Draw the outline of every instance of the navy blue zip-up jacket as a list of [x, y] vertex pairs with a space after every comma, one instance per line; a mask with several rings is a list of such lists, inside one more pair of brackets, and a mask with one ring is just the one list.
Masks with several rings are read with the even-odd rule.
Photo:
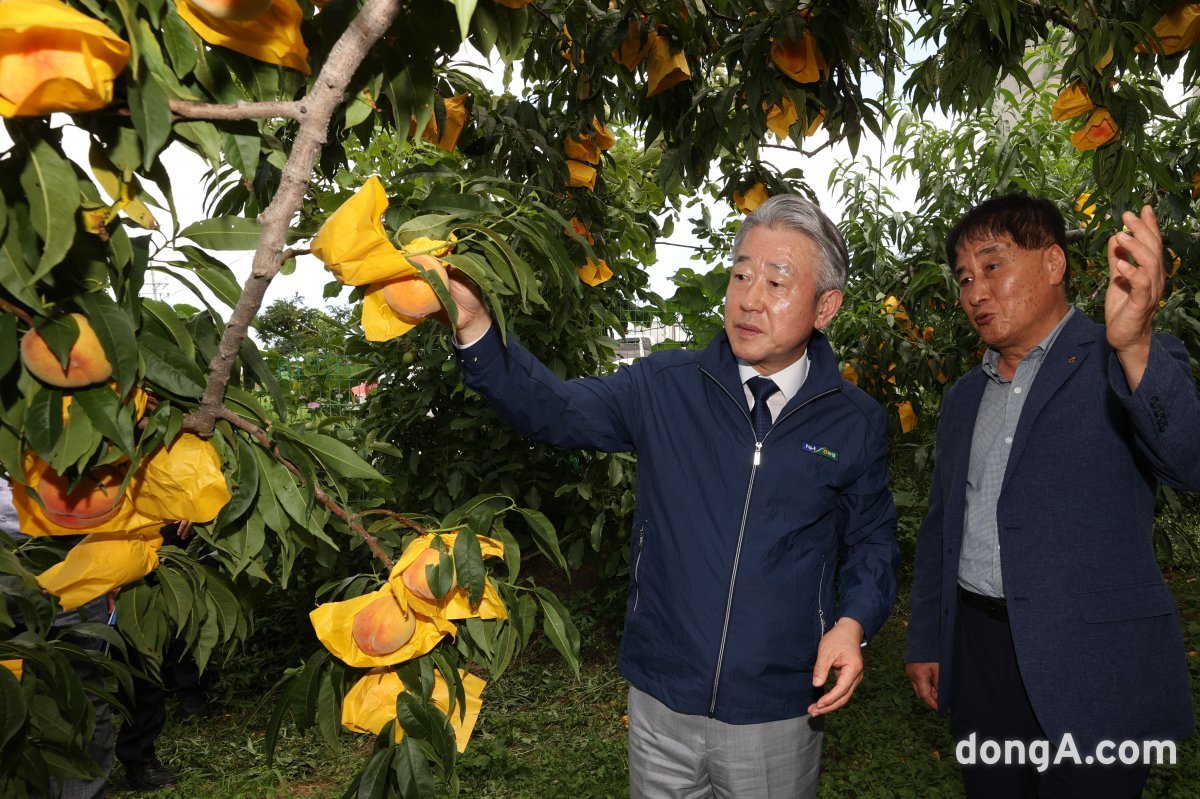
[[888, 485], [885, 412], [872, 399], [840, 377], [835, 356], [823, 334], [815, 333], [809, 345], [810, 371], [799, 393], [786, 404], [756, 453], [756, 442], [735, 358], [724, 333], [702, 351], [670, 350], [655, 353], [609, 375], [562, 381], [514, 340], [504, 345], [494, 323], [486, 336], [457, 355], [465, 384], [485, 397], [505, 421], [532, 438], [562, 447], [638, 452], [637, 505], [633, 524], [626, 623], [618, 665], [625, 679], [679, 713], [710, 716], [728, 723], [758, 723], [802, 716], [816, 697], [811, 678], [819, 639], [837, 619], [848, 616], [861, 623], [869, 640], [893, 607], [896, 589], [895, 511]]

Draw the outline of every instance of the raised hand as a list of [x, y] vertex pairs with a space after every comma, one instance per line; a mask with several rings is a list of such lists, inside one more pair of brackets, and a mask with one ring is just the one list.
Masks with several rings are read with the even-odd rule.
[[[473, 342], [485, 333], [491, 325], [491, 317], [483, 301], [482, 294], [478, 286], [463, 273], [454, 267], [430, 255], [416, 255], [409, 259], [425, 269], [444, 266], [446, 274], [448, 290], [457, 307], [457, 339], [460, 344]], [[434, 317], [444, 324], [449, 324], [449, 315], [443, 312]]]
[[1152, 329], [1152, 319], [1158, 308], [1165, 282], [1162, 240], [1156, 217], [1151, 207], [1146, 204], [1139, 215], [1127, 210], [1121, 217], [1128, 230], [1110, 236], [1107, 247], [1110, 276], [1105, 298], [1106, 339], [1117, 354], [1131, 390], [1136, 390], [1148, 362]]

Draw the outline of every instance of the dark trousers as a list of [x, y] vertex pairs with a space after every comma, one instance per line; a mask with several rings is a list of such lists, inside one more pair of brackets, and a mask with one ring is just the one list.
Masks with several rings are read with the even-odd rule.
[[[155, 743], [165, 726], [167, 698], [170, 692], [199, 694], [199, 674], [193, 659], [185, 653], [183, 641], [176, 638], [165, 653], [162, 668], [163, 684], [135, 677], [133, 681], [134, 696], [128, 696], [121, 692], [121, 700], [129, 709], [131, 716], [122, 723], [116, 741], [116, 757], [128, 769], [144, 767], [157, 761]], [[131, 664], [140, 667], [142, 662], [131, 648]]]
[[[1048, 739], [1031, 706], [1018, 665], [1008, 621], [1001, 609], [985, 610], [973, 603], [967, 604], [960, 593], [955, 633], [951, 729], [957, 743], [956, 753], [975, 754], [975, 763], [961, 765], [967, 796], [971, 799], [1134, 799], [1140, 797], [1149, 772], [1149, 764], [1077, 765], [1070, 760], [1051, 765], [1060, 742]], [[1025, 764], [986, 763], [984, 748], [984, 742], [996, 742], [1002, 752], [1006, 741], [1024, 741]], [[1084, 760], [1093, 753], [1078, 746], [1078, 756]], [[1051, 764], [1039, 772], [1039, 762]], [[1035, 758], [1027, 757], [1030, 750], [1035, 752]], [[1044, 759], [1038, 746], [1047, 751]]]

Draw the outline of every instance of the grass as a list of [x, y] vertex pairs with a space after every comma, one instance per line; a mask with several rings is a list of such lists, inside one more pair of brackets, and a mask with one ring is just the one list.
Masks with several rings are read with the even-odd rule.
[[[602, 587], [573, 596], [569, 602], [585, 640], [581, 677], [577, 682], [548, 645], [537, 644], [486, 690], [483, 710], [470, 747], [459, 761], [461, 795], [475, 799], [601, 799], [627, 797], [624, 716], [626, 687], [615, 668], [620, 590]], [[827, 718], [820, 799], [962, 797], [947, 721], [934, 715], [913, 697], [902, 668], [906, 609], [903, 602], [867, 650], [867, 676], [850, 705]], [[182, 778], [179, 787], [154, 794], [162, 799], [177, 797], [227, 799], [247, 797], [339, 797], [370, 751], [370, 737], [347, 735], [333, 748], [311, 734], [285, 729], [274, 766], [268, 770], [263, 753], [263, 730], [270, 708], [254, 710], [263, 689], [248, 684], [245, 659], [229, 664], [214, 693], [226, 692], [225, 709], [205, 719], [171, 720], [159, 743], [160, 759]], [[1194, 737], [1179, 747], [1179, 764], [1154, 768], [1145, 795], [1147, 799], [1193, 799], [1200, 791], [1200, 742]], [[1168, 578], [1181, 606], [1195, 700], [1200, 698], [1200, 575], [1179, 571]], [[110, 796], [120, 799], [143, 795], [124, 791], [119, 767]], [[262, 668], [263, 652], [249, 652], [250, 666]]]

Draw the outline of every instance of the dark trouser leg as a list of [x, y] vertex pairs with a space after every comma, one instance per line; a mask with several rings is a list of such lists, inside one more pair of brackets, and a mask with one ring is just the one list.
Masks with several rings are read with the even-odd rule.
[[981, 762], [990, 758], [995, 744], [1003, 754], [1004, 742], [1012, 740], [1031, 741], [1045, 738], [1028, 699], [1019, 670], [1008, 623], [959, 601], [955, 634], [951, 728], [956, 741], [956, 756], [971, 743], [970, 735], [974, 734], [974, 765], [962, 764], [962, 772], [967, 796], [971, 799], [1036, 799], [1038, 775], [1034, 767]]
[[[116, 750], [117, 759], [130, 771], [156, 761], [155, 742], [165, 725], [166, 715], [166, 690], [152, 681], [134, 677], [133, 682], [133, 696], [128, 696], [121, 692], [121, 702], [130, 710], [130, 718], [122, 723], [117, 737]], [[135, 668], [142, 666], [131, 649], [131, 663]]]
[[198, 667], [190, 652], [186, 652], [182, 639], [176, 639], [168, 650], [163, 669], [164, 684], [179, 703], [180, 717], [203, 714], [206, 708], [204, 691]]

